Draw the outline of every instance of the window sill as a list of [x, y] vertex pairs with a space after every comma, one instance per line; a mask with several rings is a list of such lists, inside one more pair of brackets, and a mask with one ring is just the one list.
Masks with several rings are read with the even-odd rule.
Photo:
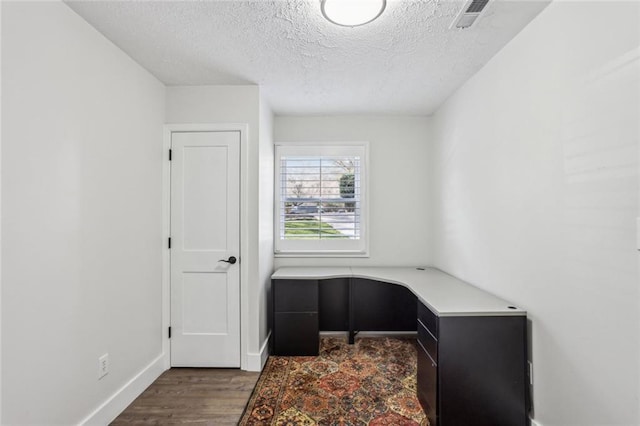
[[368, 253], [364, 252], [275, 252], [273, 257], [280, 258], [366, 258], [370, 257]]

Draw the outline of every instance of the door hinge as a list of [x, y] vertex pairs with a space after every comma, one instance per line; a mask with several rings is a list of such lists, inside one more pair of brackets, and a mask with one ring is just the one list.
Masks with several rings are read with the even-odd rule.
[[171, 327], [168, 327], [168, 337], [170, 340], [171, 336]]
[[172, 161], [172, 149], [169, 149], [169, 161]]
[[171, 249], [171, 237], [169, 237], [168, 240], [168, 248]]

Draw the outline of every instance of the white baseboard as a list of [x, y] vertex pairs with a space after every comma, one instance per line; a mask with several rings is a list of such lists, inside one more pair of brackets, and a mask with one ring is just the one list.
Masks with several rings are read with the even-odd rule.
[[105, 425], [110, 423], [150, 385], [165, 371], [164, 364], [164, 354], [161, 354], [144, 368], [128, 382], [118, 390], [87, 417], [80, 422], [80, 425]]
[[260, 372], [264, 366], [266, 362], [269, 355], [269, 343], [271, 336], [271, 332], [269, 332], [267, 336], [260, 349], [259, 353], [247, 353], [247, 371], [255, 371]]
[[530, 421], [531, 419], [531, 426], [543, 426], [542, 424], [538, 422], [531, 418]]

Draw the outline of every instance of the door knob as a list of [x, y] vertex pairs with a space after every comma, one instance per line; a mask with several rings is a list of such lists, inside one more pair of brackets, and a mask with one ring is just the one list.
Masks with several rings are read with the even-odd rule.
[[219, 262], [225, 262], [231, 264], [235, 264], [237, 262], [237, 258], [233, 256], [230, 256], [227, 260], [223, 259], [219, 260]]

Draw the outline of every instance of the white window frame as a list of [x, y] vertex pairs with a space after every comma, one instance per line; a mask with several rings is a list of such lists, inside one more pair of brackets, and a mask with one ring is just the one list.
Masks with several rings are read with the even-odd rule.
[[[369, 228], [368, 223], [369, 214], [368, 191], [369, 183], [368, 179], [369, 169], [369, 142], [275, 142], [274, 171], [274, 252], [276, 257], [369, 257]], [[284, 231], [281, 227], [281, 195], [281, 159], [282, 155], [321, 156], [343, 156], [357, 155], [361, 157], [360, 170], [360, 234], [359, 239], [313, 240], [286, 240], [282, 238]]]

